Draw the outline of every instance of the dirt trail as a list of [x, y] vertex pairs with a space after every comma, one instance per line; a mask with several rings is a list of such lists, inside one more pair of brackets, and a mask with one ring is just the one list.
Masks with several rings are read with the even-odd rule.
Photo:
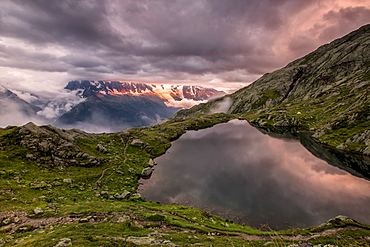
[[105, 174], [105, 172], [109, 170], [109, 169], [118, 168], [123, 165], [127, 161], [127, 157], [126, 152], [129, 144], [130, 138], [129, 138], [126, 143], [124, 150], [124, 158], [122, 164], [118, 166], [113, 166], [105, 168], [102, 172], [101, 175], [94, 184], [97, 186], [100, 185], [101, 181], [103, 178]]

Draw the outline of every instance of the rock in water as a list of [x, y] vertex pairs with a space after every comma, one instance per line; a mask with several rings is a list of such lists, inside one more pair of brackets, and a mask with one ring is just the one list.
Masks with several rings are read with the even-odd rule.
[[143, 170], [141, 174], [141, 177], [144, 178], [150, 178], [151, 175], [153, 171], [153, 168], [149, 167], [144, 169]]
[[150, 159], [148, 162], [148, 166], [150, 167], [154, 167], [156, 164], [153, 159]]

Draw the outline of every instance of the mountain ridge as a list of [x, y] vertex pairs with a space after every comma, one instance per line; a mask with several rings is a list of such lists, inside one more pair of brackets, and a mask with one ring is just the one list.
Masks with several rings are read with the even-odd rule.
[[212, 113], [212, 109], [224, 104], [228, 103], [229, 105], [224, 112], [231, 114], [238, 114], [257, 126], [276, 126], [285, 127], [298, 126], [313, 133], [313, 137], [321, 142], [343, 150], [370, 155], [369, 115], [370, 89], [370, 23], [342, 37], [320, 47], [307, 55], [292, 62], [283, 68], [264, 75], [248, 86], [239, 90], [232, 94], [177, 112], [174, 117], [184, 118], [200, 113]]
[[212, 88], [205, 88], [200, 86], [180, 85], [162, 84], [162, 85], [133, 82], [113, 81], [106, 81], [100, 80], [96, 81], [90, 80], [81, 80], [79, 81], [70, 81], [65, 88], [72, 91], [77, 91], [77, 94], [83, 97], [87, 97], [93, 94], [98, 95], [120, 95], [124, 94], [129, 95], [153, 95], [166, 100], [173, 100], [180, 101], [183, 99], [189, 99], [197, 101], [207, 100], [210, 98], [217, 97], [225, 95], [225, 93]]

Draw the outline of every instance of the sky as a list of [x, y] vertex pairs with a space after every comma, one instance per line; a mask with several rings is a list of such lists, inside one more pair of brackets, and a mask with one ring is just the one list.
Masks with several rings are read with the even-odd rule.
[[194, 0], [78, 0], [0, 0], [0, 84], [9, 89], [36, 92], [42, 90], [52, 92], [64, 87], [70, 80], [116, 80], [155, 83], [191, 84], [231, 91], [249, 84], [265, 73], [271, 72], [331, 41], [342, 36], [370, 22], [370, 1], [366, 0]]

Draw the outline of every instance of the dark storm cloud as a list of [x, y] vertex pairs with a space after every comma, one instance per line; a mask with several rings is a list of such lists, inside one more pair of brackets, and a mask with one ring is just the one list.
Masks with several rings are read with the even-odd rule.
[[324, 15], [324, 20], [325, 20], [331, 23], [337, 23], [337, 25], [331, 25], [324, 29], [320, 36], [325, 37], [336, 38], [340, 36], [344, 28], [348, 33], [356, 28], [356, 24], [354, 23], [359, 23], [363, 22], [364, 23], [369, 22], [370, 10], [366, 8], [362, 7], [347, 7], [349, 8], [344, 8], [337, 11], [330, 11]]
[[82, 45], [92, 43], [98, 44], [103, 43], [107, 44], [106, 40], [113, 40], [120, 42], [120, 36], [110, 32], [106, 17], [106, 12], [105, 1], [79, 1], [67, 0], [57, 1], [39, 0], [25, 1], [19, 0], [15, 1], [7, 2], [2, 12], [2, 17], [6, 20], [2, 26], [2, 35], [26, 40], [38, 44], [57, 43], [71, 46]]
[[180, 0], [147, 0], [135, 1], [61, 0], [57, 1], [43, 0], [3, 0], [0, 12], [1, 23], [0, 34], [4, 44], [0, 49], [0, 65], [4, 67], [42, 71], [58, 71], [77, 78], [91, 75], [91, 79], [108, 79], [112, 77], [130, 75], [138, 80], [143, 80], [153, 77], [161, 77], [165, 82], [177, 77], [186, 80], [196, 80], [206, 75], [226, 81], [232, 79], [242, 81], [276, 69], [314, 49], [318, 46], [350, 31], [370, 21], [370, 5], [364, 1], [359, 0], [356, 6], [349, 1], [330, 0], [324, 2], [316, 0], [299, 1], [287, 0], [204, 0], [200, 1]]

